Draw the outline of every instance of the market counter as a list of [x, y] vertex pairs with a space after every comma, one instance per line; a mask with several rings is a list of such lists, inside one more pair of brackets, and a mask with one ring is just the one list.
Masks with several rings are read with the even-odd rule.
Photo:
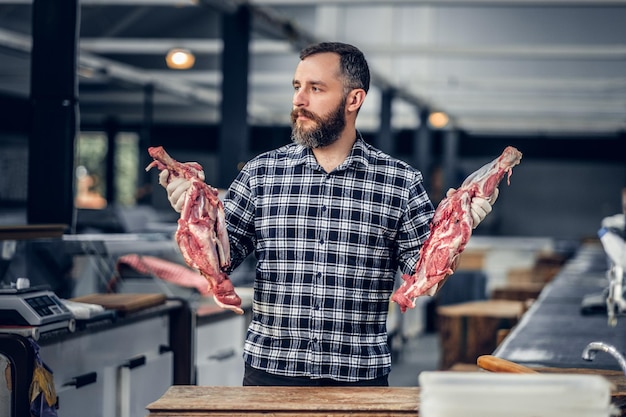
[[609, 282], [605, 275], [608, 268], [606, 256], [601, 244], [593, 242], [582, 246], [576, 254], [544, 289], [538, 298], [524, 315], [519, 323], [494, 352], [495, 356], [530, 367], [543, 367], [621, 370], [617, 360], [608, 354], [598, 353], [593, 361], [587, 361], [582, 358], [582, 352], [590, 342], [601, 341], [615, 346], [620, 352], [624, 351], [626, 336], [626, 316], [620, 314], [615, 327], [609, 326], [604, 301], [597, 305], [598, 312], [585, 306], [584, 300], [591, 295], [600, 294], [608, 287]]
[[419, 387], [413, 387], [225, 387], [203, 386], [172, 386], [160, 399], [148, 405], [149, 417], [166, 417], [243, 416], [282, 415], [307, 417], [320, 416], [417, 416], [419, 405]]

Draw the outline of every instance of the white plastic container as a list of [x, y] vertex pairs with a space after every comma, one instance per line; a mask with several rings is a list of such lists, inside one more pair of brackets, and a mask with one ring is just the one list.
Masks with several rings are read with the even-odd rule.
[[611, 403], [611, 385], [604, 377], [596, 375], [556, 374], [525, 374], [474, 372], [426, 371], [419, 375], [420, 391], [420, 407], [419, 412], [421, 417], [503, 417], [574, 417], [578, 416], [593, 417], [608, 417], [614, 415], [615, 410]]

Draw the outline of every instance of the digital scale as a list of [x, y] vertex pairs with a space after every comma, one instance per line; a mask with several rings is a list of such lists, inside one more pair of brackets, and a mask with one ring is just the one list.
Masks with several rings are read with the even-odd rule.
[[72, 332], [75, 330], [75, 320], [73, 314], [47, 286], [20, 288], [12, 287], [0, 288], [0, 332], [6, 332], [17, 333], [37, 339], [41, 333], [59, 329], [67, 329]]

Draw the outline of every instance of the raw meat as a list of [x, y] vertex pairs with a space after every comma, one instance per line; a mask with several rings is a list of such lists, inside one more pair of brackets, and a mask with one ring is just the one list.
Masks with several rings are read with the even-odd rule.
[[174, 177], [183, 177], [191, 182], [181, 212], [175, 237], [182, 254], [187, 264], [194, 269], [198, 270], [207, 280], [215, 301], [220, 306], [242, 314], [241, 299], [236, 293], [233, 285], [225, 271], [230, 265], [230, 250], [224, 214], [223, 204], [219, 198], [217, 190], [204, 182], [201, 165], [194, 163], [180, 163], [169, 156], [162, 147], [151, 147], [147, 150], [154, 161], [146, 167], [146, 171], [156, 166], [160, 170], [167, 169], [169, 173], [168, 184]]
[[404, 274], [402, 278], [404, 282], [394, 293], [391, 300], [398, 303], [403, 313], [408, 308], [415, 308], [414, 299], [422, 294], [433, 295], [443, 280], [454, 272], [458, 264], [459, 258], [471, 236], [473, 223], [470, 208], [472, 198], [477, 197], [489, 198], [506, 173], [509, 185], [512, 168], [520, 163], [522, 156], [521, 152], [509, 145], [498, 158], [485, 165], [467, 177], [461, 186], [440, 202], [434, 214], [430, 227], [430, 235], [422, 247], [420, 253], [420, 258], [412, 275]]
[[119, 273], [122, 266], [127, 266], [142, 274], [154, 276], [168, 282], [185, 287], [194, 288], [204, 297], [212, 294], [207, 284], [207, 280], [199, 273], [177, 263], [151, 256], [135, 254], [127, 254], [118, 258], [116, 267]]

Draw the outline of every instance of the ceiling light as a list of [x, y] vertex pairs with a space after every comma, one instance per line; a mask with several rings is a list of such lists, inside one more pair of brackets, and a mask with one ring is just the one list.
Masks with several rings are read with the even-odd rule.
[[166, 62], [168, 67], [172, 69], [188, 69], [194, 66], [195, 61], [195, 57], [189, 50], [180, 48], [174, 48], [167, 52], [166, 58]]
[[449, 119], [448, 115], [444, 112], [439, 111], [435, 111], [430, 113], [428, 119], [429, 124], [434, 128], [437, 129], [441, 129], [445, 127], [448, 123]]

